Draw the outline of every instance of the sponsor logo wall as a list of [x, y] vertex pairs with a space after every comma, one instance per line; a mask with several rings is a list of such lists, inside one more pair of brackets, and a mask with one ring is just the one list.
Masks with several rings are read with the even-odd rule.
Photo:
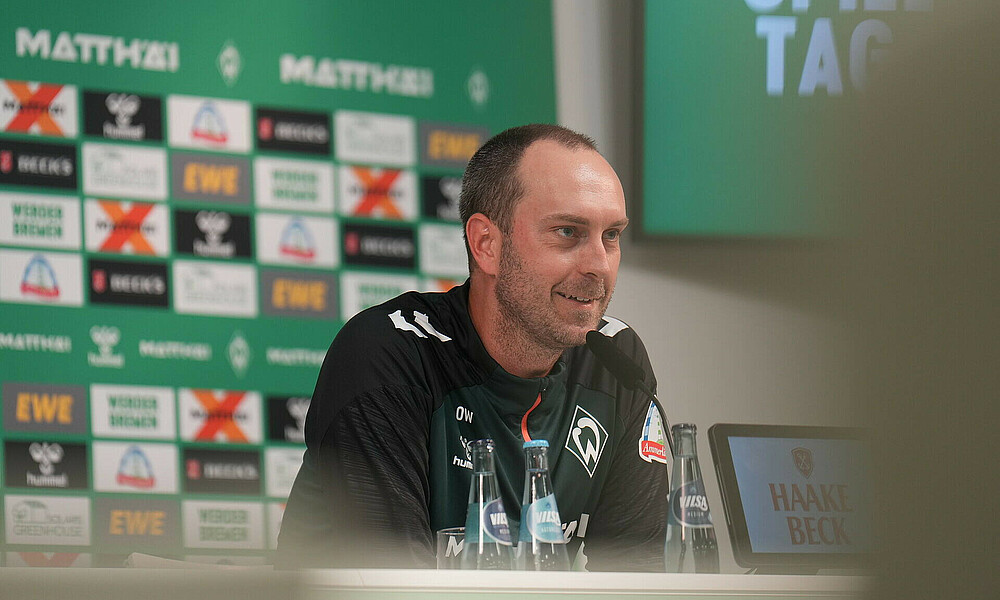
[[[53, 10], [72, 16], [72, 32], [48, 23], [31, 6], [12, 5], [0, 27], [0, 38], [13, 48], [0, 58], [0, 462], [0, 565], [54, 567], [120, 564], [121, 555], [137, 550], [194, 561], [266, 562], [273, 551], [284, 504], [303, 457], [305, 415], [326, 349], [344, 322], [358, 312], [408, 290], [445, 290], [467, 277], [457, 205], [464, 165], [480, 144], [518, 113], [522, 122], [555, 120], [551, 72], [530, 77], [543, 102], [526, 112], [523, 91], [516, 100], [481, 93], [488, 69], [464, 59], [417, 58], [404, 51], [391, 61], [339, 54], [326, 35], [308, 26], [332, 17], [329, 7], [311, 7], [315, 18], [281, 27], [297, 36], [236, 34], [181, 27], [161, 40], [147, 39], [148, 25], [131, 14], [98, 15], [84, 5], [57, 0]], [[337, 17], [356, 21], [360, 43], [369, 11], [347, 6]], [[527, 34], [532, 60], [552, 45]], [[275, 20], [295, 19], [275, 3]], [[521, 18], [505, 26], [521, 36]], [[478, 47], [483, 41], [472, 35], [464, 45]]]

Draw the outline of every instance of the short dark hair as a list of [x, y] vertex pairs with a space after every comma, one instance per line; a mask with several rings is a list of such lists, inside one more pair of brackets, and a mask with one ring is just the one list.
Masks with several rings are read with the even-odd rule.
[[[505, 235], [511, 233], [514, 208], [524, 192], [522, 183], [516, 173], [524, 152], [532, 143], [542, 140], [551, 140], [571, 149], [584, 148], [597, 151], [596, 144], [592, 138], [558, 125], [550, 124], [530, 124], [507, 129], [488, 140], [471, 158], [463, 175], [459, 207], [463, 228], [471, 216], [477, 213], [485, 214]], [[466, 236], [466, 247], [471, 271], [475, 266]]]

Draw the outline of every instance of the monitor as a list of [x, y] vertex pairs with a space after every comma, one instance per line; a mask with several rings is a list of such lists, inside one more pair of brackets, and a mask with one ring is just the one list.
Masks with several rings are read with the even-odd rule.
[[870, 481], [870, 455], [868, 438], [864, 430], [850, 428], [733, 424], [715, 424], [709, 430], [709, 439], [735, 560], [740, 566], [757, 568], [760, 572], [810, 572], [830, 568], [859, 568], [867, 564], [873, 549], [872, 514], [873, 492]]

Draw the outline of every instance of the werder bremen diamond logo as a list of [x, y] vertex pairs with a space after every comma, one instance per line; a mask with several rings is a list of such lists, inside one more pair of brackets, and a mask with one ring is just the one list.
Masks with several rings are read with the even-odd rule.
[[477, 68], [472, 71], [467, 81], [467, 90], [470, 100], [475, 104], [477, 108], [482, 108], [489, 99], [490, 91], [490, 84], [487, 75], [481, 70]]
[[218, 56], [217, 65], [220, 73], [227, 86], [232, 87], [236, 83], [242, 68], [241, 57], [238, 50], [231, 40], [227, 40]]
[[227, 349], [227, 356], [233, 370], [237, 377], [243, 378], [245, 375], [251, 360], [251, 348], [241, 332], [237, 330], [233, 335]]

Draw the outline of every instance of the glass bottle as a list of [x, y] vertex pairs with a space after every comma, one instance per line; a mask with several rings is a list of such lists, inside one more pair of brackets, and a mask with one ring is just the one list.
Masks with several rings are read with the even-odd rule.
[[512, 568], [512, 545], [507, 516], [498, 488], [494, 460], [494, 443], [490, 438], [474, 441], [471, 449], [473, 468], [473, 478], [470, 488], [462, 558], [462, 569], [470, 569], [495, 570]]
[[518, 565], [521, 569], [539, 571], [557, 571], [569, 569], [568, 555], [560, 518], [548, 469], [547, 456], [548, 442], [544, 440], [533, 440], [524, 442], [526, 465], [524, 488], [517, 551]]
[[675, 452], [672, 469], [664, 555], [667, 572], [707, 573], [719, 573], [718, 547], [696, 449], [696, 426], [692, 424], [677, 424], [672, 427]]

